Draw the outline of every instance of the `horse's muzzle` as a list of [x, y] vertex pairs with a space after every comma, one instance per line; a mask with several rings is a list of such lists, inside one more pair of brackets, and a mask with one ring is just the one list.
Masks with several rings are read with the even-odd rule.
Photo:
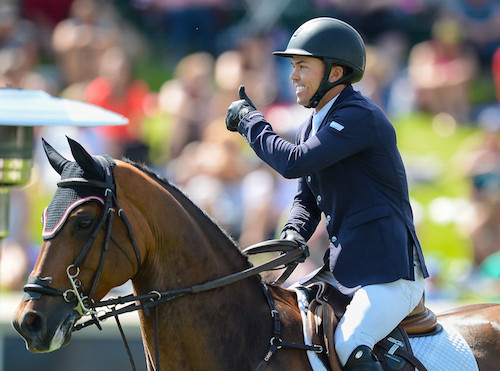
[[[50, 322], [42, 310], [29, 309], [26, 305], [21, 305], [15, 317], [12, 322], [13, 327], [24, 339], [28, 350], [35, 353], [42, 353], [54, 351], [65, 345], [70, 341], [73, 327], [75, 323], [81, 316], [74, 310], [66, 311], [62, 321], [54, 324]], [[54, 311], [50, 311], [52, 318], [57, 317], [62, 318], [59, 316], [54, 316]]]

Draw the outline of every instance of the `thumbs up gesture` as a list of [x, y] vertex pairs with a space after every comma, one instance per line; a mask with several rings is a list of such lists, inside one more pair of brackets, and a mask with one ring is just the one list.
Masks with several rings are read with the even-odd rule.
[[225, 120], [226, 124], [226, 128], [230, 131], [237, 131], [238, 126], [241, 120], [249, 113], [256, 110], [256, 107], [247, 95], [245, 91], [245, 86], [241, 85], [238, 92], [240, 100], [234, 101], [229, 107], [226, 114]]

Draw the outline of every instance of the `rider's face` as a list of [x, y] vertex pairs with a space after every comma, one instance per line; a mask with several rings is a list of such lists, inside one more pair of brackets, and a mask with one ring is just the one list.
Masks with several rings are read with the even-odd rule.
[[297, 99], [297, 103], [303, 106], [308, 105], [311, 99], [318, 89], [324, 74], [324, 62], [319, 58], [304, 56], [293, 56], [291, 63], [293, 71], [290, 77], [295, 87], [295, 91]]

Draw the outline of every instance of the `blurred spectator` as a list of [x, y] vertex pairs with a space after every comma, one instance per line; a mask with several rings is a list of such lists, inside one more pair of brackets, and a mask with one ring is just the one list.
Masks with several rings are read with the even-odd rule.
[[391, 86], [397, 74], [401, 69], [403, 65], [403, 59], [406, 47], [406, 41], [398, 32], [387, 32], [385, 35], [380, 37], [376, 44], [371, 45], [367, 45], [366, 50], [367, 56], [365, 73], [362, 80], [355, 85], [365, 95], [387, 111], [390, 97]]
[[5, 1], [5, 0], [0, 3], [0, 49], [17, 48], [21, 48], [26, 55], [26, 58], [30, 63], [27, 68], [34, 68], [38, 63], [38, 59], [39, 47], [37, 35], [37, 29], [33, 23], [21, 17], [19, 10], [15, 2]]
[[382, 0], [376, 1], [354, 0], [313, 0], [319, 16], [323, 14], [344, 20], [358, 30], [367, 43], [371, 44], [377, 41], [378, 38], [388, 32], [407, 32], [413, 38], [412, 34], [421, 32], [414, 27], [426, 27], [427, 17], [417, 17], [421, 14], [431, 10], [429, 4], [424, 4], [424, 0]]
[[480, 147], [469, 155], [464, 168], [466, 174], [470, 177], [472, 184], [471, 200], [473, 208], [473, 212], [468, 225], [468, 233], [471, 238], [475, 255], [474, 258], [476, 265], [480, 265], [487, 257], [500, 250], [500, 134], [500, 105], [483, 111], [479, 119], [483, 125], [483, 141]]
[[160, 89], [159, 96], [159, 101], [163, 110], [169, 113], [172, 120], [170, 135], [170, 143], [169, 155], [170, 159], [174, 159], [179, 156], [185, 146], [191, 142], [201, 140], [203, 133], [210, 121], [210, 116], [211, 108], [210, 104], [213, 93], [213, 71], [214, 59], [211, 54], [203, 52], [189, 54], [181, 60], [176, 67], [174, 74], [174, 80], [170, 80], [164, 83]]
[[240, 53], [242, 66], [241, 84], [245, 85], [247, 91], [255, 97], [254, 104], [262, 108], [274, 102], [277, 96], [276, 57], [271, 54], [274, 50], [274, 46], [271, 38], [264, 35], [251, 37], [245, 38], [237, 45], [236, 50]]
[[181, 153], [175, 161], [170, 162], [169, 169], [170, 174], [177, 184], [181, 185], [188, 196], [209, 215], [214, 218], [221, 227], [229, 232], [236, 241], [240, 237], [242, 220], [244, 212], [242, 200], [242, 179], [248, 172], [249, 168], [241, 153], [241, 139], [227, 133], [223, 124], [224, 118], [222, 117], [210, 124], [204, 132], [200, 141], [194, 141], [183, 147]]
[[480, 61], [483, 66], [489, 67], [494, 52], [500, 45], [500, 3], [496, 0], [456, 0], [454, 1], [447, 1], [443, 7], [444, 13], [457, 21], [464, 33], [465, 40], [473, 47], [474, 47], [479, 55]]
[[38, 35], [37, 35], [42, 49], [42, 53], [49, 57], [53, 57], [53, 52], [51, 46], [51, 39], [54, 28], [60, 22], [69, 17], [71, 5], [74, 0], [21, 0], [22, 15], [34, 23], [37, 27]]
[[107, 153], [114, 157], [127, 157], [135, 161], [149, 163], [148, 149], [142, 140], [142, 127], [143, 121], [148, 114], [153, 98], [148, 85], [141, 79], [135, 77], [131, 63], [124, 51], [118, 47], [112, 47], [103, 53], [99, 68], [99, 76], [90, 82], [85, 91], [86, 101], [122, 115], [129, 119], [129, 123], [124, 126], [116, 126], [100, 127], [95, 129], [103, 142]]
[[28, 258], [27, 246], [23, 246], [17, 240], [10, 238], [6, 238], [2, 243], [0, 254], [0, 288], [8, 290], [21, 290], [27, 278], [28, 272], [31, 266], [31, 263]]
[[276, 60], [271, 52], [273, 48], [271, 40], [265, 36], [256, 36], [243, 39], [234, 50], [229, 50], [218, 56], [215, 62], [214, 76], [215, 86], [216, 90], [211, 104], [212, 108], [211, 117], [214, 118], [224, 116], [228, 107], [237, 96], [237, 90], [240, 85], [245, 85], [247, 91], [251, 92], [255, 98], [254, 104], [263, 109], [264, 109], [275, 101], [277, 97], [278, 81], [276, 77], [275, 64]]
[[500, 251], [497, 251], [488, 257], [483, 263], [480, 268], [480, 273], [485, 277], [491, 278], [495, 279], [496, 283], [495, 293], [497, 296], [500, 291]]
[[212, 110], [211, 115], [214, 117], [219, 117], [224, 116], [230, 103], [234, 100], [236, 91], [243, 80], [243, 62], [241, 53], [235, 50], [228, 50], [219, 55], [215, 61], [214, 70], [214, 81], [216, 89], [212, 101]]
[[39, 64], [39, 45], [37, 35], [37, 29], [33, 23], [21, 17], [16, 2], [4, 1], [0, 3], [0, 86], [9, 85], [13, 87], [22, 87], [24, 78]]
[[465, 161], [460, 158], [460, 166], [464, 166], [465, 173], [471, 180], [471, 195], [472, 211], [465, 228], [471, 239], [474, 251], [474, 262], [482, 271], [487, 270], [489, 275], [495, 275], [500, 268], [498, 264], [498, 257], [500, 253], [500, 47], [494, 54], [491, 65], [492, 76], [495, 83], [497, 98], [497, 103], [489, 105], [483, 108], [478, 115], [478, 122], [481, 129], [482, 140], [477, 149], [467, 155]]
[[19, 188], [13, 187], [10, 191], [9, 230], [8, 235], [2, 242], [0, 248], [0, 284], [2, 289], [13, 290], [20, 290], [24, 284], [30, 269], [36, 258], [37, 252], [35, 247], [30, 244], [29, 237], [28, 223], [31, 210], [26, 188]]
[[97, 0], [74, 0], [71, 7], [70, 17], [57, 24], [53, 33], [52, 42], [57, 64], [61, 71], [64, 87], [77, 83], [87, 82], [97, 77], [99, 69], [101, 56], [109, 47], [117, 45], [119, 38], [119, 29], [109, 16], [106, 10], [106, 4]]
[[492, 63], [492, 72], [493, 78], [495, 85], [497, 101], [498, 101], [500, 105], [500, 46], [496, 51], [493, 56]]
[[207, 52], [215, 55], [215, 44], [217, 32], [222, 29], [223, 15], [229, 6], [229, 0], [135, 0], [135, 6], [143, 10], [151, 20], [155, 19], [158, 23], [164, 43], [160, 48], [165, 48], [167, 61], [168, 66], [175, 66], [186, 55], [198, 52]]
[[410, 79], [416, 89], [417, 103], [419, 107], [435, 115], [443, 112], [452, 116], [457, 122], [468, 123], [470, 119], [470, 101], [469, 96], [471, 84], [477, 76], [477, 57], [474, 51], [464, 43], [459, 24], [449, 19], [438, 19], [434, 24], [432, 30], [432, 38], [416, 45], [412, 48], [409, 57], [408, 66]]
[[269, 239], [276, 238], [277, 228], [280, 221], [281, 214], [283, 210], [279, 207], [278, 198], [276, 194], [278, 187], [277, 182], [280, 180], [266, 167], [261, 165], [247, 174], [242, 181], [243, 213], [241, 223], [240, 247], [244, 248], [256, 243]]

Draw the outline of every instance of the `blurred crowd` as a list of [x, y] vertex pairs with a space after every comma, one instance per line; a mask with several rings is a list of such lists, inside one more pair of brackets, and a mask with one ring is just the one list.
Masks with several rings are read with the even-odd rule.
[[[283, 48], [294, 30], [308, 18], [325, 15], [343, 19], [359, 30], [367, 43], [367, 67], [365, 77], [354, 87], [384, 108], [390, 117], [416, 112], [425, 112], [435, 119], [456, 125], [475, 126], [484, 134], [484, 142], [465, 160], [464, 173], [471, 181], [470, 201], [475, 214], [468, 231], [475, 250], [474, 265], [488, 264], [490, 275], [500, 277], [499, 247], [500, 239], [500, 3], [495, 0], [384, 0], [367, 2], [362, 0], [110, 0], [0, 0], [0, 86], [47, 91], [53, 95], [91, 103], [121, 114], [129, 119], [128, 126], [93, 128], [36, 128], [34, 176], [41, 193], [52, 195], [57, 177], [49, 168], [39, 147], [41, 135], [62, 153], [67, 154], [65, 135], [78, 140], [92, 153], [104, 153], [145, 163], [178, 185], [244, 247], [276, 236], [289, 209], [296, 185], [279, 177], [252, 154], [239, 136], [226, 131], [224, 121], [225, 110], [237, 96], [238, 85], [243, 84], [254, 102], [281, 135], [292, 139], [297, 126], [311, 113], [297, 105], [290, 81], [290, 61], [272, 56], [272, 51]], [[38, 242], [28, 238], [26, 232], [30, 199], [21, 188], [12, 193], [11, 235], [3, 242], [0, 284], [3, 288], [19, 289], [38, 252]], [[310, 242], [312, 256], [301, 268], [301, 274], [319, 264], [327, 244], [321, 227]]]

